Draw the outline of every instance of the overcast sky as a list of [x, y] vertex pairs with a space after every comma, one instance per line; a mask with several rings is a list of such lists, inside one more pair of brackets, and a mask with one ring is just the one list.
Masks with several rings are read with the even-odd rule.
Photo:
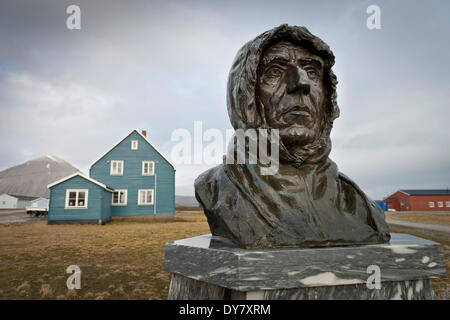
[[[194, 120], [203, 120], [203, 129], [216, 128], [224, 132], [231, 127], [226, 109], [226, 82], [229, 69], [237, 50], [245, 43], [265, 31], [283, 23], [304, 26], [328, 43], [336, 57], [335, 72], [338, 78], [338, 101], [341, 111], [332, 131], [333, 150], [330, 156], [337, 164], [340, 170], [355, 181], [374, 199], [381, 198], [401, 188], [450, 188], [450, 80], [449, 1], [209, 1], [12, 1], [0, 0], [0, 170], [46, 154], [59, 156], [86, 173], [90, 164], [134, 128], [147, 129], [149, 139], [169, 158], [174, 144], [169, 138], [175, 129], [184, 128], [193, 132]], [[177, 165], [176, 194], [193, 196], [193, 180], [211, 165]], [[68, 30], [66, 26], [66, 9], [71, 3], [81, 7], [81, 30]], [[381, 7], [381, 30], [368, 30], [366, 9], [371, 3]]]

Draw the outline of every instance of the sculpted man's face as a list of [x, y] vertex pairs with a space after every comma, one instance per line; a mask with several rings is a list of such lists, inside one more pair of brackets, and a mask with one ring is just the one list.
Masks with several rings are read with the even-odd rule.
[[288, 41], [280, 41], [265, 50], [259, 66], [259, 77], [256, 94], [265, 111], [265, 115], [269, 126], [279, 130], [281, 140], [288, 146], [296, 147], [305, 145], [315, 140], [321, 133], [322, 118], [324, 117], [326, 101], [326, 91], [323, 84], [323, 61], [320, 57], [313, 54], [308, 50]]

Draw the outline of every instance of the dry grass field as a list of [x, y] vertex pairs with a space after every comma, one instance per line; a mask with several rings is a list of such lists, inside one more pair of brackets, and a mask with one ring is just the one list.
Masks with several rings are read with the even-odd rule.
[[[169, 241], [209, 233], [209, 229], [203, 214], [179, 215], [166, 219], [151, 220], [143, 218], [126, 221], [114, 221], [104, 226], [92, 225], [49, 225], [44, 221], [26, 224], [0, 225], [0, 299], [166, 299], [168, 293], [169, 273], [163, 270], [164, 243]], [[64, 273], [69, 265], [78, 265], [82, 273], [80, 290], [67, 290], [66, 281], [69, 274]]]
[[[209, 233], [209, 229], [203, 213], [189, 214], [178, 213], [173, 217], [160, 218], [156, 220], [143, 217], [116, 220], [104, 226], [92, 225], [49, 225], [44, 221], [25, 224], [0, 224], [0, 299], [167, 299], [170, 274], [163, 270], [164, 252], [164, 244], [168, 241]], [[69, 265], [78, 265], [82, 272], [80, 290], [68, 290], [66, 284], [68, 275], [65, 271]], [[432, 280], [438, 299], [450, 299], [449, 279]], [[450, 240], [433, 239], [443, 243], [447, 267], [450, 268]]]
[[406, 212], [397, 213], [389, 212], [386, 216], [392, 219], [414, 222], [426, 223], [433, 224], [450, 225], [450, 213], [404, 213]]

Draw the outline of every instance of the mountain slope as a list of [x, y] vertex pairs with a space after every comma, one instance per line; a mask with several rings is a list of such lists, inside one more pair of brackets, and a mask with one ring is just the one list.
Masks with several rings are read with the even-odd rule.
[[199, 207], [200, 205], [198, 202], [195, 197], [191, 196], [176, 195], [175, 199], [175, 203], [176, 207]]
[[0, 172], [0, 194], [6, 193], [20, 195], [43, 197], [48, 198], [49, 196], [49, 190], [47, 189], [47, 185], [62, 178], [78, 171], [80, 171], [61, 158], [53, 156], [45, 156], [25, 162], [27, 163], [12, 167]]

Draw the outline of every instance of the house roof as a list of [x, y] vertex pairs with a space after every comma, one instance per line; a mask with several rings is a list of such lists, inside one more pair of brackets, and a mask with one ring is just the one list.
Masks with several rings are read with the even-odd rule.
[[107, 154], [111, 151], [119, 144], [135, 131], [152, 147], [174, 168], [174, 170], [176, 170], [175, 166], [173, 164], [168, 158], [164, 156], [164, 154], [159, 151], [139, 130], [135, 129], [133, 129], [123, 138], [121, 139], [107, 151], [103, 154], [97, 159], [89, 166], [89, 170], [90, 170], [92, 166], [105, 156]]
[[18, 199], [19, 200], [27, 200], [25, 201], [33, 200], [38, 198], [40, 197], [34, 196], [28, 196], [20, 195], [10, 194], [6, 194], [12, 197], [14, 197]]
[[112, 191], [115, 190], [111, 188], [100, 182], [96, 180], [86, 176], [78, 172], [76, 172], [59, 180], [52, 183], [47, 186], [47, 188], [50, 188], [54, 186], [72, 178], [76, 176], [79, 176], [93, 183], [98, 185], [108, 191]]
[[43, 200], [48, 200], [46, 201], [50, 200], [48, 198], [40, 197], [39, 198], [35, 198], [34, 201]]
[[402, 189], [398, 190], [409, 195], [419, 196], [438, 195], [450, 195], [450, 190], [448, 189]]

